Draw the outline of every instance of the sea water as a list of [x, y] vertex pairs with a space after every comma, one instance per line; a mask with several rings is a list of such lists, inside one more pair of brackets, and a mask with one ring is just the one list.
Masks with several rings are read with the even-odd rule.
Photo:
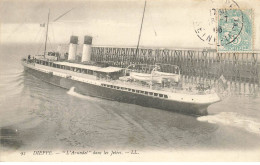
[[22, 151], [47, 149], [51, 150], [68, 149], [107, 149], [111, 148], [116, 149], [136, 149], [154, 151], [166, 149], [197, 150], [197, 149], [206, 150], [232, 149], [247, 150], [255, 149], [260, 147], [260, 97], [256, 95], [252, 96], [234, 95], [225, 97], [221, 102], [212, 105], [208, 107], [209, 116], [196, 117], [163, 110], [122, 103], [81, 95], [77, 93], [72, 89], [68, 90], [46, 83], [25, 72], [20, 62], [21, 58], [38, 51], [38, 45], [23, 44], [17, 45], [1, 45], [0, 54], [0, 131], [1, 145], [0, 150], [4, 151], [15, 150]]

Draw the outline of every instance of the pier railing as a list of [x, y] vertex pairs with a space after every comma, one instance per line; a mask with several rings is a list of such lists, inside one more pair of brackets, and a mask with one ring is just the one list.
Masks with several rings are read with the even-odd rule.
[[214, 50], [183, 50], [165, 49], [161, 49], [139, 48], [137, 51], [136, 48], [126, 48], [104, 47], [92, 47], [92, 61], [106, 62], [113, 66], [123, 67], [124, 68], [132, 64], [144, 64], [153, 65], [157, 63], [170, 64], [179, 66], [183, 78], [191, 83], [195, 83], [207, 80], [214, 82], [216, 81], [223, 75], [225, 79], [231, 83], [239, 83], [237, 84], [244, 83], [251, 84], [259, 86], [260, 80], [260, 53], [219, 53]]

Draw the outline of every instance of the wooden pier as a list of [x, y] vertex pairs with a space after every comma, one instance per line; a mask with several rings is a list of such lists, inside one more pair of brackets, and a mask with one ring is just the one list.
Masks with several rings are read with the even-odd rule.
[[255, 93], [258, 89], [260, 85], [260, 57], [258, 57], [260, 53], [217, 53], [216, 50], [185, 50], [163, 49], [159, 49], [139, 48], [138, 50], [135, 48], [126, 48], [104, 47], [92, 47], [92, 61], [100, 62], [104, 62], [108, 63], [113, 66], [123, 67], [127, 67], [131, 64], [144, 64], [153, 65], [157, 63], [169, 64], [178, 65], [181, 71], [183, 82], [188, 83], [199, 83], [207, 81], [209, 84], [214, 85], [222, 76], [222, 80], [226, 80], [231, 92], [234, 87], [236, 89], [235, 92], [244, 93]]

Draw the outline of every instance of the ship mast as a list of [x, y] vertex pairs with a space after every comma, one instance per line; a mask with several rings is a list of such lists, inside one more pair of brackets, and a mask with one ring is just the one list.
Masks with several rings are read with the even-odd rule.
[[47, 27], [46, 32], [45, 44], [44, 51], [44, 59], [45, 57], [47, 44], [48, 34], [48, 32], [49, 18], [50, 14], [50, 8], [48, 14], [47, 26], [46, 29]]
[[146, 0], [145, 3], [143, 13], [141, 25], [139, 35], [137, 47], [136, 51], [136, 55], [137, 55], [139, 47], [140, 37], [141, 39], [142, 28], [144, 17], [146, 5]]

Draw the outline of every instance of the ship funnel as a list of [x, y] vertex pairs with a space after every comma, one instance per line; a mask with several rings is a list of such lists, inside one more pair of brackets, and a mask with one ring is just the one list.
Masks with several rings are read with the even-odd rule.
[[83, 52], [82, 53], [82, 62], [86, 62], [87, 60], [87, 62], [91, 61], [91, 53], [92, 37], [90, 36], [84, 36]]
[[70, 38], [69, 53], [68, 60], [75, 60], [77, 49], [78, 40], [78, 36], [71, 36]]

